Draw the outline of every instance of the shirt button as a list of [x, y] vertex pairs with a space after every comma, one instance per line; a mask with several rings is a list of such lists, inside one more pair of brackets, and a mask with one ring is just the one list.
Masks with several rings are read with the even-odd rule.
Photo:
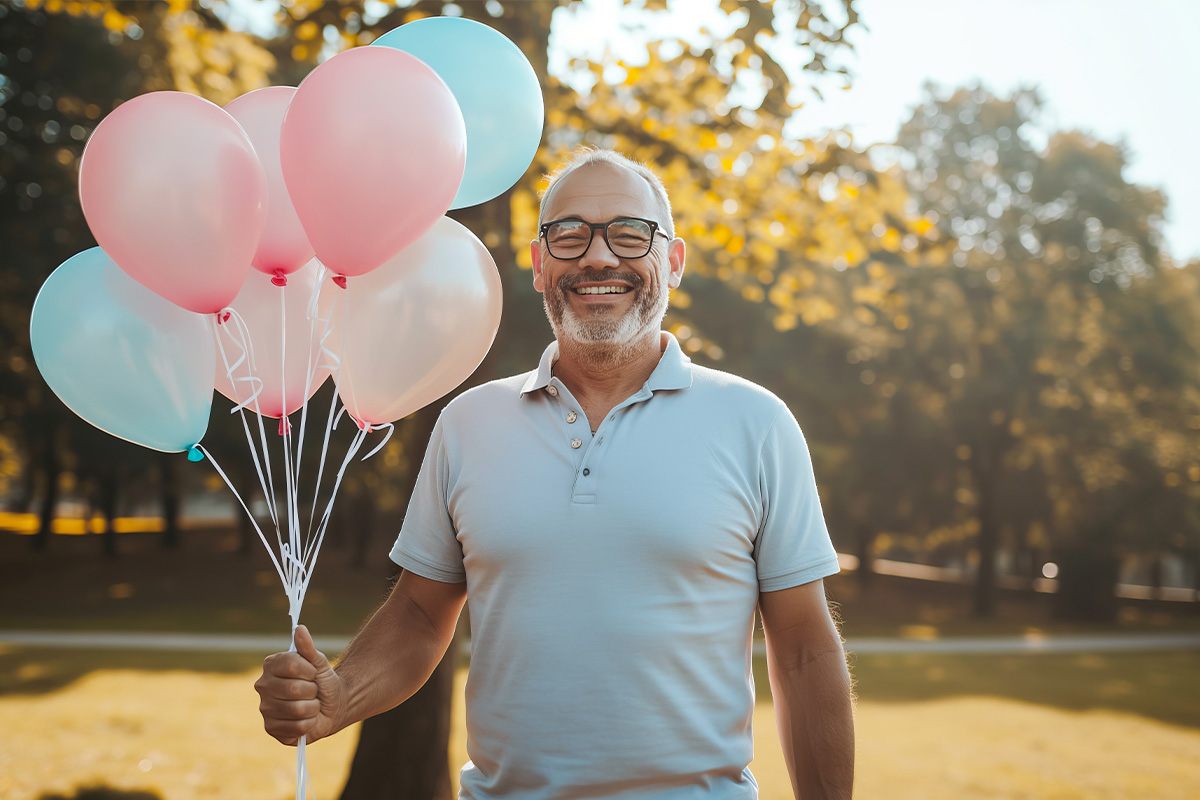
[[566, 419], [568, 423], [573, 423], [577, 420], [577, 416], [576, 412], [572, 411], [567, 414]]
[[574, 449], [579, 449], [582, 443], [581, 439], [577, 438], [573, 438], [571, 441], [571, 447]]
[[590, 469], [586, 468], [582, 471], [584, 476], [586, 476], [590, 475]]
[[555, 397], [558, 395], [558, 391], [556, 387], [551, 385], [546, 388], [546, 391], [550, 396]]

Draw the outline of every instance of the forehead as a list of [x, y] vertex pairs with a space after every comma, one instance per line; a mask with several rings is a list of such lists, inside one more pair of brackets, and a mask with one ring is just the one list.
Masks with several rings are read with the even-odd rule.
[[654, 194], [646, 180], [629, 169], [617, 165], [596, 164], [579, 168], [558, 181], [552, 188], [543, 217], [547, 221], [565, 217], [576, 216], [592, 221], [603, 221], [616, 216], [626, 215], [654, 219], [658, 217]]

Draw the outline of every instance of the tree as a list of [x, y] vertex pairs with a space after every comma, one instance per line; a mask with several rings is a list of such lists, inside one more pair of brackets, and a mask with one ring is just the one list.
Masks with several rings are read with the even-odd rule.
[[[955, 247], [949, 260], [913, 274], [905, 290], [918, 313], [905, 350], [918, 358], [908, 390], [944, 419], [963, 464], [955, 496], [972, 511], [977, 566], [973, 610], [982, 617], [993, 613], [997, 554], [1003, 545], [1018, 546], [1034, 528], [1050, 532], [1063, 559], [1064, 588], [1070, 587], [1071, 551], [1102, 553], [1088, 564], [1107, 564], [1109, 597], [1116, 572], [1114, 521], [1163, 479], [1138, 452], [1160, 445], [1163, 433], [1134, 398], [1152, 396], [1178, 420], [1187, 412], [1186, 392], [1194, 383], [1194, 351], [1182, 354], [1169, 377], [1158, 373], [1163, 352], [1179, 352], [1184, 333], [1144, 300], [1177, 278], [1157, 244], [1164, 200], [1155, 192], [1128, 183], [1122, 174], [1126, 159], [1122, 149], [1073, 132], [1050, 134], [1043, 149], [1035, 144], [1039, 97], [1026, 89], [1000, 99], [979, 88], [958, 90], [942, 97], [933, 88], [901, 131], [898, 142], [908, 160], [910, 187], [924, 214]], [[1032, 519], [1029, 503], [1003, 503], [1004, 487], [1035, 466], [1044, 477], [1043, 519]], [[1115, 331], [1128, 326], [1148, 335], [1125, 338]], [[1135, 471], [1123, 467], [1132, 460], [1142, 465]], [[1074, 606], [1095, 607], [1095, 597]]]

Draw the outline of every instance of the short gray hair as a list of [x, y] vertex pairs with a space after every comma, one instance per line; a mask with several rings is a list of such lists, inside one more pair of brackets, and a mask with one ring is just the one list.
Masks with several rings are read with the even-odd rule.
[[538, 218], [539, 230], [543, 221], [543, 217], [549, 198], [557, 184], [563, 179], [580, 168], [597, 165], [609, 165], [628, 169], [644, 179], [650, 187], [655, 198], [661, 207], [664, 217], [661, 223], [667, 235], [674, 238], [675, 232], [670, 201], [664, 184], [660, 177], [647, 165], [633, 160], [615, 150], [585, 146], [572, 151], [556, 168], [548, 177], [548, 183], [540, 198]]

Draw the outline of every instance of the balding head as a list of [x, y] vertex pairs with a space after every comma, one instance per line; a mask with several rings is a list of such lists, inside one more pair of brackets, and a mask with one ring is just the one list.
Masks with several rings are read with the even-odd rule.
[[673, 239], [675, 235], [672, 212], [666, 189], [661, 179], [646, 165], [635, 161], [613, 150], [590, 147], [581, 147], [572, 152], [550, 175], [548, 184], [540, 199], [538, 226], [546, 221], [544, 216], [557, 185], [570, 175], [584, 167], [603, 166], [628, 170], [643, 179], [650, 188], [662, 218], [657, 220], [666, 234]]

